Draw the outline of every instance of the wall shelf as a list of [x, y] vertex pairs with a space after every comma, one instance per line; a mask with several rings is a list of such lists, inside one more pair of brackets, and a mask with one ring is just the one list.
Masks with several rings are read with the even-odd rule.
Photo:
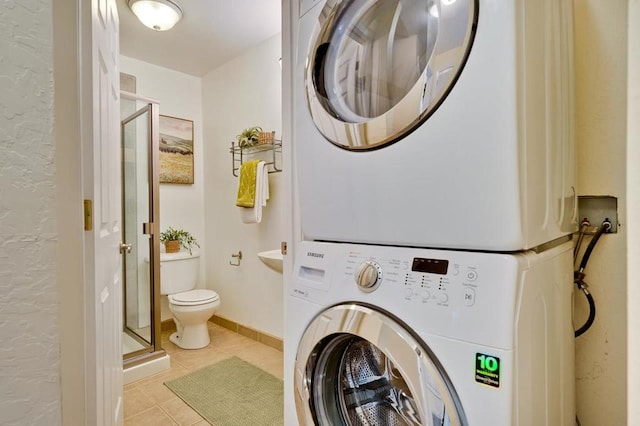
[[232, 156], [232, 172], [235, 177], [239, 177], [239, 170], [242, 164], [250, 158], [264, 160], [269, 173], [276, 173], [282, 171], [281, 166], [278, 166], [278, 155], [281, 155], [282, 151], [282, 141], [280, 140], [274, 139], [274, 143], [257, 145], [243, 148], [237, 146], [235, 142], [231, 142], [230, 152]]

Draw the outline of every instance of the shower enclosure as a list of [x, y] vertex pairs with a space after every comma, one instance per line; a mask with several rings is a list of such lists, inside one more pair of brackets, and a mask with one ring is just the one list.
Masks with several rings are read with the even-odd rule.
[[123, 292], [124, 300], [123, 325], [123, 361], [126, 368], [166, 354], [161, 348], [160, 312], [159, 215], [159, 201], [158, 102], [125, 92], [121, 92], [121, 127], [122, 161], [123, 249]]

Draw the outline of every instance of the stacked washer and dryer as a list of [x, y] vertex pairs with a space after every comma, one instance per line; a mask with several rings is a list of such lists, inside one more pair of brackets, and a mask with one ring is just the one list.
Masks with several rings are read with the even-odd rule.
[[298, 25], [293, 31], [293, 115], [297, 196], [303, 239], [296, 247], [294, 267], [285, 306], [285, 425], [574, 425], [574, 331], [572, 325], [573, 256], [571, 234], [577, 230], [573, 123], [572, 0], [300, 0]]

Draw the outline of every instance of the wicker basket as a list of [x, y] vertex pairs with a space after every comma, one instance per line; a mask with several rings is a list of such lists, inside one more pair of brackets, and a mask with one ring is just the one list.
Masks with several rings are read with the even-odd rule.
[[175, 253], [180, 251], [180, 241], [176, 240], [169, 240], [171, 241], [167, 241], [164, 243], [165, 247], [167, 253]]
[[273, 132], [260, 132], [259, 134], [258, 141], [258, 145], [273, 144], [274, 141], [275, 131], [271, 131]]

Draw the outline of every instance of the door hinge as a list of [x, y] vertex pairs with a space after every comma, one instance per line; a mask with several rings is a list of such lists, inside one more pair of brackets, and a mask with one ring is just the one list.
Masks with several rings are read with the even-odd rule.
[[287, 255], [287, 243], [286, 241], [282, 241], [281, 244], [281, 254], [283, 255]]
[[92, 206], [92, 200], [84, 200], [84, 230], [87, 231], [91, 231], [93, 228]]

